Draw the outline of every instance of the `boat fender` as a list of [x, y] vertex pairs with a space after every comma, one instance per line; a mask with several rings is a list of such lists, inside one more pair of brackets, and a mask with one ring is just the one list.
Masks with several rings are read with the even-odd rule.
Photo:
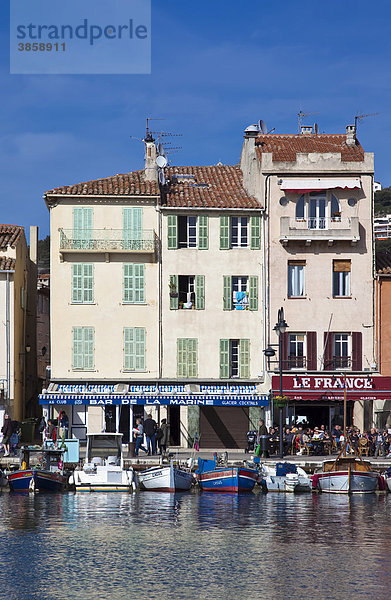
[[312, 489], [315, 490], [318, 488], [319, 475], [317, 474], [313, 474], [311, 478], [312, 484]]
[[386, 483], [385, 479], [383, 475], [380, 475], [378, 479], [378, 483], [379, 491], [385, 491], [386, 489]]
[[75, 484], [75, 479], [73, 474], [72, 473], [69, 477], [68, 482], [69, 486], [70, 484], [71, 486]]

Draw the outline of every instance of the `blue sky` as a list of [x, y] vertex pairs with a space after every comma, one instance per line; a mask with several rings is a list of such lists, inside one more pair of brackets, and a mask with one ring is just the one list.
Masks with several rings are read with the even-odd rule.
[[365, 150], [375, 153], [375, 177], [385, 186], [391, 185], [388, 150], [391, 132], [391, 81], [389, 76], [391, 39], [391, 2], [379, 0], [371, 4], [362, 0], [300, 1], [283, 0], [278, 3], [249, 0], [245, 2], [199, 0], [195, 3], [172, 0], [152, 1], [152, 75], [29, 76], [9, 74], [9, 16], [6, 1], [1, 4], [0, 37], [0, 83], [1, 105], [0, 118], [1, 222], [28, 226], [39, 225], [41, 238], [49, 234], [49, 215], [42, 198], [44, 190], [141, 168], [143, 164], [143, 145], [129, 136], [143, 138], [146, 116], [164, 118], [157, 126], [183, 135], [174, 142], [184, 148], [170, 157], [172, 164], [235, 164], [239, 160], [244, 127], [262, 118], [279, 133], [296, 133], [298, 111], [317, 112], [304, 123], [318, 122], [320, 132], [343, 133], [356, 114], [380, 112], [378, 116], [362, 120], [358, 128], [358, 136]]

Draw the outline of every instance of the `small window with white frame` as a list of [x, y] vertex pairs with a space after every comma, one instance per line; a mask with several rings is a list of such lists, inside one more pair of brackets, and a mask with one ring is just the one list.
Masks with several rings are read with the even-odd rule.
[[334, 370], [349, 368], [351, 367], [350, 346], [350, 335], [346, 333], [334, 333], [333, 340], [333, 366]]
[[289, 334], [288, 359], [288, 369], [291, 370], [302, 369], [306, 368], [305, 345], [305, 334], [291, 333]]
[[333, 298], [342, 298], [351, 297], [351, 260], [333, 260]]
[[305, 296], [305, 271], [306, 261], [302, 260], [295, 261], [288, 261], [288, 298], [299, 298]]
[[178, 216], [178, 248], [197, 248], [197, 216]]
[[231, 248], [248, 247], [249, 243], [248, 226], [248, 217], [231, 217]]

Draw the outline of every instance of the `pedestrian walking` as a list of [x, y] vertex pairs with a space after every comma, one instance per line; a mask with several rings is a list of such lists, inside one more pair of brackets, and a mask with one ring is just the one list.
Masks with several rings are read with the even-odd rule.
[[141, 418], [137, 418], [136, 421], [136, 428], [133, 429], [133, 432], [136, 436], [135, 452], [135, 456], [138, 456], [139, 452], [140, 448], [141, 449], [146, 453], [148, 453], [147, 447], [143, 446], [144, 436], [144, 430]]
[[146, 442], [148, 450], [148, 455], [156, 455], [156, 437], [157, 423], [153, 419], [151, 414], [148, 414], [144, 422], [144, 431], [146, 438]]

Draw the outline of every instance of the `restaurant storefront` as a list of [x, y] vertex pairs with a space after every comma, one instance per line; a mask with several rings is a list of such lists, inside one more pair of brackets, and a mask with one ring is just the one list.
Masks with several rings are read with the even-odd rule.
[[[363, 375], [304, 375], [283, 375], [283, 394], [287, 397], [286, 422], [288, 423], [307, 421], [310, 427], [324, 425], [329, 428], [336, 424], [343, 424], [343, 408], [345, 388], [346, 385], [347, 415], [347, 423], [356, 425], [361, 431], [374, 425], [384, 427], [390, 418], [390, 412], [388, 408], [391, 398], [391, 377]], [[272, 391], [274, 396], [278, 396], [280, 392], [279, 376], [272, 376]]]
[[60, 383], [51, 383], [48, 389], [38, 397], [43, 408], [45, 417], [56, 419], [63, 409], [69, 418], [69, 435], [85, 442], [87, 433], [93, 433], [101, 431], [117, 431], [123, 434], [124, 444], [132, 440], [132, 432], [137, 417], [143, 417], [150, 412], [158, 423], [165, 417], [169, 423], [171, 432], [171, 445], [189, 447], [197, 437], [200, 447], [221, 448], [244, 448], [246, 444], [246, 434], [249, 429], [256, 427], [263, 410], [269, 403], [268, 396], [260, 393], [256, 386], [176, 385], [127, 385], [123, 384], [103, 385], [84, 385]]

